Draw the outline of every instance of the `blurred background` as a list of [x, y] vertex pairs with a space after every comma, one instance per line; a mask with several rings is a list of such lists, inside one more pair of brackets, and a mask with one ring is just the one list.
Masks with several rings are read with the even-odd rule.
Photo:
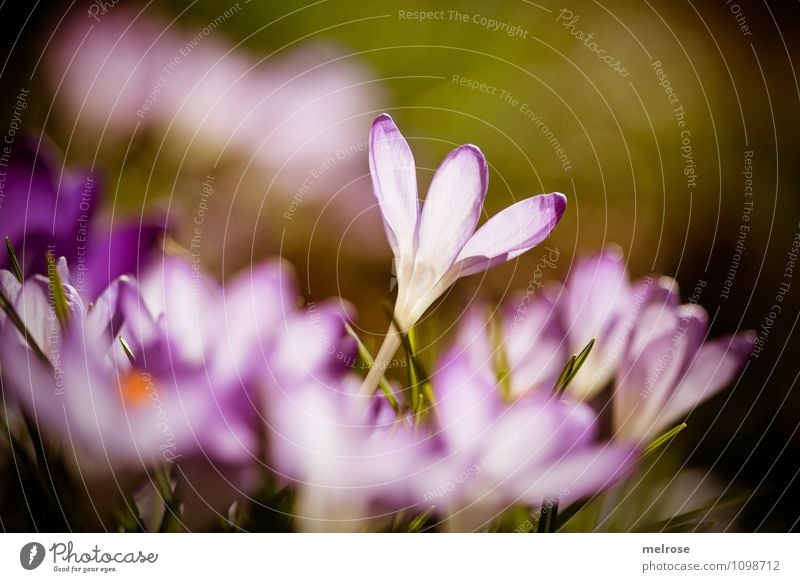
[[[733, 516], [736, 528], [747, 531], [797, 530], [800, 513], [800, 394], [797, 389], [800, 276], [791, 247], [800, 234], [800, 124], [800, 91], [795, 64], [800, 25], [797, 3], [721, 2], [527, 2], [418, 2], [403, 0], [371, 4], [349, 0], [309, 2], [194, 1], [140, 2], [85, 2], [0, 4], [0, 130], [7, 138], [20, 131], [49, 135], [70, 165], [93, 166], [105, 175], [104, 211], [108, 218], [158, 215], [171, 225], [174, 240], [222, 279], [261, 257], [280, 254], [295, 263], [308, 299], [339, 295], [357, 306], [357, 327], [373, 349], [387, 325], [380, 300], [392, 297], [391, 259], [371, 192], [366, 145], [371, 119], [389, 111], [412, 144], [422, 193], [446, 151], [467, 141], [479, 145], [491, 164], [487, 217], [520, 198], [558, 190], [569, 196], [568, 212], [547, 244], [560, 258], [544, 276], [564, 279], [576, 257], [616, 243], [625, 251], [633, 277], [658, 272], [676, 277], [687, 301], [693, 294], [711, 315], [712, 336], [755, 328], [763, 342], [738, 385], [699, 408], [672, 449], [722, 494], [744, 493], [748, 502]], [[539, 248], [485, 276], [460, 281], [421, 329], [429, 343], [445, 332], [476, 293], [494, 301], [528, 285], [547, 250]]]

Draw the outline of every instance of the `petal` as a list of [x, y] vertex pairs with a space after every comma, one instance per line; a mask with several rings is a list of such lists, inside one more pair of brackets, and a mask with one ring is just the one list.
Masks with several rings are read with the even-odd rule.
[[480, 452], [486, 445], [487, 436], [501, 408], [501, 403], [498, 390], [486, 372], [486, 368], [474, 367], [466, 354], [456, 349], [452, 349], [442, 357], [434, 375], [433, 384], [436, 395], [436, 412], [442, 437], [449, 451], [454, 454], [469, 454], [473, 448]]
[[389, 242], [396, 257], [412, 257], [415, 249], [419, 209], [415, 162], [408, 144], [388, 114], [381, 114], [373, 123], [370, 135], [369, 158], [375, 196], [378, 200]]
[[168, 228], [165, 218], [154, 217], [149, 219], [116, 226], [104, 236], [102, 240], [92, 244], [89, 256], [85, 265], [79, 261], [75, 275], [75, 285], [84, 297], [94, 299], [115, 279], [122, 275], [130, 274], [137, 277], [144, 272], [156, 256], [161, 242]]
[[24, 408], [26, 412], [46, 434], [64, 437], [63, 409], [64, 383], [60, 365], [56, 374], [39, 360], [21, 339], [6, 332], [0, 335], [0, 356], [3, 362], [11, 362], [15, 364], [3, 366], [3, 388], [5, 397], [17, 400]]
[[696, 406], [714, 395], [729, 384], [744, 365], [753, 347], [755, 339], [753, 332], [746, 332], [737, 335], [708, 342], [701, 347], [689, 366], [685, 375], [673, 392], [660, 413], [654, 432], [658, 433], [669, 428], [670, 424], [679, 421], [681, 416], [689, 412]]
[[94, 303], [86, 318], [86, 330], [93, 338], [104, 339], [110, 343], [119, 334], [125, 320], [125, 302], [123, 298], [127, 293], [135, 297], [139, 294], [135, 282], [127, 276], [123, 276], [111, 283], [103, 292]]
[[615, 246], [599, 255], [579, 261], [569, 276], [566, 286], [567, 292], [562, 303], [564, 324], [568, 331], [570, 353], [579, 353], [593, 337], [596, 341], [594, 347], [583, 367], [573, 379], [570, 392], [577, 397], [586, 398], [600, 389], [608, 382], [615, 371], [632, 325], [630, 320], [626, 326], [625, 316], [630, 309], [631, 287], [621, 251]]
[[527, 251], [545, 239], [557, 224], [566, 209], [566, 197], [559, 192], [531, 197], [521, 201], [505, 209], [493, 217], [477, 230], [463, 248], [457, 257], [455, 267], [461, 277], [477, 273], [512, 259]]
[[647, 342], [640, 352], [626, 353], [624, 360], [631, 365], [625, 369], [614, 399], [616, 428], [628, 439], [645, 441], [656, 436], [656, 421], [691, 361], [695, 358], [705, 336], [708, 325], [708, 317], [703, 309], [694, 304], [666, 310], [665, 314], [656, 321], [651, 331], [652, 340]]
[[469, 306], [459, 321], [457, 335], [452, 347], [462, 351], [469, 360], [471, 366], [478, 368], [491, 366], [493, 361], [492, 346], [490, 342], [487, 316], [489, 309], [487, 305], [481, 302], [475, 302]]
[[628, 304], [630, 288], [628, 276], [622, 254], [617, 247], [596, 256], [579, 261], [568, 277], [566, 285], [568, 292], [565, 298], [565, 321], [568, 326], [573, 349], [581, 349], [594, 336], [601, 343], [621, 311]]
[[246, 377], [251, 371], [262, 368], [264, 358], [276, 340], [276, 335], [297, 308], [298, 291], [294, 272], [289, 264], [281, 260], [274, 260], [252, 267], [225, 285], [222, 297], [223, 307], [220, 324], [224, 339], [216, 341], [218, 351], [214, 363], [215, 371], [224, 376], [234, 377], [239, 376]]
[[642, 353], [648, 343], [652, 343], [658, 337], [672, 333], [674, 325], [675, 311], [679, 301], [678, 287], [674, 280], [668, 277], [661, 277], [656, 280], [645, 280], [638, 285], [636, 293], [637, 300], [640, 306], [635, 325], [631, 333], [629, 345], [626, 350], [628, 354], [636, 355]]
[[340, 375], [342, 369], [354, 362], [355, 352], [355, 344], [351, 337], [345, 333], [345, 321], [352, 320], [352, 310], [349, 304], [340, 299], [332, 299], [317, 304], [305, 311], [289, 314], [281, 320], [275, 331], [277, 341], [270, 358], [269, 369], [272, 378], [285, 389], [301, 380], [310, 377], [324, 383], [336, 384], [330, 381]]
[[435, 173], [422, 210], [419, 228], [419, 241], [414, 263], [423, 262], [430, 265], [437, 265], [441, 274], [449, 268], [465, 244], [473, 234], [479, 219], [488, 186], [488, 168], [483, 154], [475, 145], [464, 145], [449, 153]]
[[[10, 161], [4, 181], [4, 198], [0, 216], [0, 227], [2, 236], [9, 236], [15, 246], [21, 262], [25, 262], [23, 240], [30, 234], [35, 233], [48, 234], [52, 233], [57, 197], [56, 175], [59, 170], [53, 145], [46, 139], [39, 141], [26, 137], [19, 141], [10, 154]], [[4, 265], [8, 263], [8, 257], [3, 254], [0, 264]], [[38, 263], [42, 257], [35, 256]]]
[[596, 413], [587, 405], [579, 402], [572, 403], [551, 398], [549, 394], [532, 394], [521, 398], [505, 409], [492, 428], [491, 434], [484, 438], [486, 450], [490, 451], [484, 464], [485, 469], [495, 482], [520, 480], [527, 484], [560, 457], [573, 451], [589, 445], [594, 441], [597, 431]]
[[563, 327], [557, 316], [555, 301], [559, 289], [555, 287], [532, 293], [533, 287], [529, 286], [525, 294], [516, 295], [506, 306], [504, 316], [504, 343], [512, 380], [512, 388], [515, 396], [530, 391], [548, 390], [552, 389], [569, 356]]
[[176, 256], [166, 256], [161, 262], [154, 264], [142, 278], [140, 283], [141, 293], [147, 310], [157, 319], [161, 318], [169, 337], [179, 348], [182, 355], [194, 361], [200, 362], [216, 340], [217, 331], [209, 322], [213, 319], [217, 283], [195, 263], [190, 263]]
[[[22, 285], [14, 274], [7, 270], [0, 270], [0, 289], [4, 295], [5, 299], [13, 305], [21, 289]], [[3, 321], [6, 316], [4, 311], [0, 313], [0, 321]]]
[[[49, 356], [51, 343], [57, 345], [60, 340], [60, 325], [52, 308], [48, 293], [49, 285], [48, 281], [38, 274], [33, 278], [27, 279], [20, 289], [14, 307], [34, 342]], [[11, 333], [18, 337], [20, 342], [26, 344], [23, 334], [16, 332]]]
[[573, 502], [604, 490], [625, 477], [635, 465], [639, 458], [638, 449], [627, 445], [605, 444], [577, 449], [563, 455], [558, 459], [553, 461], [539, 473], [525, 483], [518, 479], [517, 484], [520, 488], [516, 493], [518, 498], [534, 505], [555, 501], [563, 508]]

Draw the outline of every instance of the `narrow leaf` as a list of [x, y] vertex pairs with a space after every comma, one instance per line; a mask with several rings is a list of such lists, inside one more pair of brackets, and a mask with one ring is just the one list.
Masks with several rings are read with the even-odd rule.
[[[392, 311], [388, 306], [384, 306], [388, 316], [400, 335], [401, 342], [409, 362], [409, 367], [413, 369], [411, 389], [411, 404], [412, 410], [416, 413], [420, 412], [424, 409], [425, 399], [420, 392], [421, 388], [424, 392], [432, 395], [432, 391], [428, 391], [423, 388], [429, 382], [429, 377], [424, 367], [412, 349], [412, 347], [407, 333], [403, 333], [401, 327], [396, 320]], [[433, 405], [433, 400], [428, 404]]]
[[591, 352], [596, 340], [593, 337], [582, 350], [579, 354], [571, 356], [561, 373], [553, 389], [553, 394], [563, 394], [582, 367]]
[[46, 252], [47, 262], [47, 269], [51, 292], [53, 293], [53, 297], [54, 307], [58, 319], [63, 329], [67, 326], [69, 318], [69, 309], [61, 278], [58, 272], [54, 255], [51, 251]]
[[7, 251], [10, 257], [13, 272], [20, 283], [24, 281], [22, 270], [19, 263], [13, 246], [11, 241], [8, 236], [5, 236], [5, 242]]
[[575, 354], [568, 359], [566, 364], [558, 378], [554, 386], [552, 393], [561, 395], [566, 387], [566, 382], [570, 375], [572, 369], [574, 365], [576, 358]]
[[135, 364], [136, 360], [135, 356], [132, 351], [129, 345], [123, 337], [119, 335], [119, 340], [123, 350], [125, 354], [129, 360], [131, 364]]
[[567, 379], [564, 388], [568, 386], [580, 370], [591, 352], [596, 340], [593, 337], [575, 358], [573, 366]]
[[503, 341], [501, 330], [496, 318], [490, 317], [488, 320], [490, 341], [496, 374], [497, 384], [500, 390], [502, 398], [507, 401], [511, 400], [513, 391], [510, 374], [510, 365]]
[[549, 507], [544, 503], [540, 511], [540, 516], [537, 528], [537, 533], [553, 533], [557, 531], [558, 502], [552, 502]]
[[645, 448], [643, 452], [643, 456], [646, 457], [652, 454], [664, 445], [687, 427], [687, 423], [682, 423], [674, 427], [655, 439], [649, 444]]
[[416, 517], [409, 523], [408, 530], [409, 533], [415, 533], [420, 531], [423, 527], [433, 512], [436, 508], [436, 506], [431, 506], [425, 511], [421, 514]]

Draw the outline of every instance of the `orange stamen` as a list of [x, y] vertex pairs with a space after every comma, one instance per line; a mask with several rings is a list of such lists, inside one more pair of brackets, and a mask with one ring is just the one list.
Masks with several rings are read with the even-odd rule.
[[152, 388], [152, 380], [149, 374], [134, 369], [121, 376], [119, 384], [120, 391], [124, 405], [140, 405], [146, 402], [149, 396], [149, 392]]

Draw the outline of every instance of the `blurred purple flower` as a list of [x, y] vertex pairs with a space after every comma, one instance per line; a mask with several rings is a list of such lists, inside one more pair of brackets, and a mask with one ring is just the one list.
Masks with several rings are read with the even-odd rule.
[[[166, 226], [154, 218], [115, 226], [112, 230], [101, 226], [96, 215], [97, 204], [102, 194], [102, 185], [99, 176], [91, 170], [72, 170], [60, 166], [53, 146], [45, 137], [38, 141], [28, 138], [14, 146], [6, 178], [4, 198], [0, 215], [0, 236], [8, 236], [14, 246], [25, 276], [46, 273], [46, 254], [49, 250], [56, 256], [65, 257], [73, 272], [74, 287], [86, 300], [93, 300], [116, 278], [124, 274], [135, 274], [155, 256]], [[7, 252], [0, 253], [0, 267], [8, 268], [10, 261]]]
[[601, 491], [626, 475], [638, 458], [637, 448], [626, 445], [597, 442], [597, 417], [586, 404], [562, 400], [543, 393], [531, 394], [509, 401], [503, 400], [497, 380], [479, 368], [457, 344], [442, 359], [432, 381], [437, 399], [435, 415], [439, 426], [436, 438], [440, 443], [437, 460], [432, 461], [418, 482], [423, 501], [436, 506], [439, 513], [449, 517], [451, 529], [461, 530], [485, 527], [506, 508], [516, 504], [532, 506], [537, 509], [548, 502], [565, 505]]
[[490, 313], [488, 305], [475, 303], [469, 307], [459, 324], [456, 343], [476, 370], [482, 369], [493, 378], [503, 376], [511, 397], [517, 397], [529, 392], [551, 392], [569, 356], [564, 329], [556, 305], [562, 289], [558, 284], [547, 284], [537, 295], [515, 294], [502, 304], [496, 313]]
[[[51, 282], [39, 275], [25, 281], [17, 291], [6, 286], [5, 295], [16, 296], [13, 306], [49, 362], [39, 360], [24, 337], [5, 319], [0, 359], [15, 364], [3, 366], [6, 385], [44, 431], [70, 443], [78, 462], [93, 460], [91, 467], [100, 471], [143, 468], [160, 461], [171, 462], [203, 454], [224, 462], [237, 463], [252, 459], [257, 447], [247, 408], [233, 379], [215, 375], [201, 363], [186, 358], [162, 324], [147, 310], [134, 280], [124, 277], [113, 282], [88, 311], [70, 281], [63, 258], [59, 265], [70, 315], [67, 325], [60, 324], [54, 304]], [[135, 361], [129, 359], [119, 338], [129, 346]]]
[[565, 331], [566, 348], [569, 354], [578, 354], [592, 338], [596, 340], [591, 352], [581, 369], [570, 383], [569, 393], [578, 398], [589, 398], [607, 385], [616, 372], [630, 332], [635, 324], [638, 306], [636, 305], [621, 249], [612, 247], [598, 254], [579, 260], [571, 271], [557, 303], [562, 324]]
[[354, 374], [330, 384], [312, 380], [305, 383], [295, 383], [270, 392], [266, 408], [269, 426], [270, 456], [272, 467], [282, 483], [292, 486], [298, 492], [294, 518], [300, 529], [308, 531], [361, 531], [368, 524], [388, 519], [394, 513], [408, 508], [414, 511], [414, 477], [429, 459], [427, 447], [411, 431], [407, 422], [395, 420], [393, 412], [382, 398], [365, 396], [358, 393], [359, 381]]
[[631, 285], [620, 253], [615, 249], [578, 261], [563, 288], [555, 284], [546, 286], [535, 296], [517, 295], [504, 302], [497, 316], [497, 334], [493, 339], [486, 306], [471, 306], [459, 327], [457, 344], [475, 368], [483, 368], [483, 375], [503, 376], [513, 398], [527, 392], [550, 393], [569, 355], [579, 352], [593, 336], [597, 339], [592, 351], [568, 387], [567, 396], [585, 400], [610, 384], [614, 385], [615, 428], [621, 438], [647, 443], [703, 401], [711, 397], [730, 383], [746, 361], [754, 342], [752, 332], [746, 332], [704, 343], [708, 330], [707, 313], [698, 305], [679, 305], [677, 285], [670, 277], [647, 276]]
[[[488, 185], [488, 169], [482, 152], [475, 145], [464, 145], [450, 152], [435, 173], [423, 209], [419, 207], [415, 162], [409, 145], [389, 115], [383, 114], [373, 122], [370, 138], [370, 166], [375, 195], [380, 207], [387, 236], [394, 254], [398, 285], [398, 294], [394, 315], [402, 333], [411, 328], [430, 306], [459, 278], [480, 272], [519, 256], [545, 239], [557, 224], [566, 208], [566, 197], [559, 193], [536, 196], [517, 202], [494, 216], [476, 231]], [[400, 343], [398, 331], [391, 327], [365, 383], [365, 392], [374, 390], [381, 373], [383, 363], [393, 355]]]
[[[257, 175], [236, 188], [239, 207], [250, 199], [251, 209], [258, 209], [265, 191], [284, 200], [288, 220], [293, 220], [301, 205], [317, 202], [316, 208], [335, 197], [336, 201], [326, 212], [348, 225], [369, 207], [370, 198], [363, 170], [367, 151], [363, 129], [363, 112], [374, 111], [381, 96], [378, 85], [370, 83], [371, 73], [359, 58], [328, 42], [305, 43], [291, 50], [277, 50], [262, 57], [224, 39], [215, 20], [204, 27], [168, 20], [152, 10], [142, 11], [117, 6], [97, 23], [79, 11], [67, 18], [60, 28], [45, 61], [52, 85], [57, 89], [57, 99], [72, 124], [94, 131], [103, 141], [128, 143], [132, 133], [153, 130], [164, 143], [158, 154], [181, 156], [181, 165], [211, 162], [216, 167], [220, 156], [238, 156], [246, 166], [234, 178], [254, 164]], [[248, 7], [244, 5], [227, 16], [236, 19], [247, 18]], [[258, 186], [250, 193], [246, 184], [256, 179]], [[371, 223], [359, 220], [359, 230]]]
[[[340, 379], [354, 357], [353, 339], [345, 337], [343, 324], [346, 308], [328, 302], [307, 310], [298, 309], [296, 284], [290, 268], [282, 261], [265, 262], [237, 276], [223, 287], [211, 280], [196, 264], [166, 255], [162, 261], [151, 265], [143, 275], [141, 286], [127, 276], [114, 281], [88, 310], [71, 282], [65, 259], [59, 259], [58, 268], [71, 317], [65, 326], [58, 319], [52, 282], [39, 274], [20, 284], [11, 272], [0, 269], [0, 285], [32, 336], [28, 342], [7, 317], [0, 318], [3, 333], [0, 352], [3, 369], [7, 394], [20, 403], [44, 433], [70, 444], [71, 456], [85, 474], [134, 473], [163, 462], [177, 464], [177, 488], [185, 510], [186, 526], [197, 526], [210, 509], [221, 515], [235, 499], [255, 486], [262, 450], [260, 422], [263, 397], [284, 387]], [[37, 358], [31, 342], [40, 349], [47, 361]]]
[[637, 286], [636, 295], [641, 298], [641, 308], [620, 363], [614, 395], [614, 423], [617, 438], [646, 443], [679, 422], [699, 404], [717, 393], [729, 384], [743, 367], [754, 345], [755, 333], [748, 331], [706, 342], [708, 331], [708, 316], [703, 308], [695, 304], [679, 305], [678, 285], [673, 279], [662, 277], [657, 279], [647, 278]]

